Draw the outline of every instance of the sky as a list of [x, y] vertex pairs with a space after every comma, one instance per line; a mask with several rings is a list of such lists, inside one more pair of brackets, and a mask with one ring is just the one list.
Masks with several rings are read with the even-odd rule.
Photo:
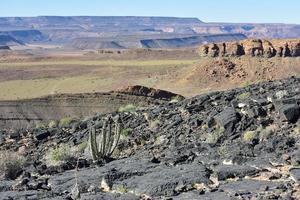
[[287, 23], [300, 24], [300, 0], [0, 0], [0, 16], [38, 16], [42, 15], [75, 16], [159, 16], [188, 17], [196, 17], [205, 22], [235, 22], [270, 23]]

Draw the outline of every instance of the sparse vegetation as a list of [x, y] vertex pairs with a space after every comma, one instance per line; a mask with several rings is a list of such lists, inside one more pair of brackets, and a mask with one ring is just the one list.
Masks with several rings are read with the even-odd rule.
[[226, 156], [228, 154], [228, 150], [227, 146], [223, 145], [219, 147], [218, 150], [218, 154], [221, 156]]
[[82, 142], [82, 143], [76, 146], [75, 150], [78, 155], [83, 154], [88, 145], [88, 143], [86, 142]]
[[219, 142], [220, 140], [224, 135], [225, 129], [222, 127], [217, 127], [217, 128], [213, 133], [209, 134], [206, 141], [211, 144], [215, 144]]
[[44, 123], [40, 122], [37, 123], [35, 128], [38, 129], [45, 129], [46, 127], [46, 125]]
[[75, 119], [74, 119], [70, 117], [65, 117], [67, 118], [62, 118], [59, 123], [59, 126], [62, 127], [69, 127], [70, 125]]
[[14, 152], [2, 151], [0, 153], [0, 176], [3, 176], [8, 179], [16, 179], [20, 174], [25, 163], [25, 158], [22, 156], [21, 156]]
[[241, 93], [238, 97], [238, 99], [243, 100], [244, 100], [250, 97], [251, 95], [251, 93], [249, 92], [243, 92], [245, 93]]
[[275, 129], [275, 127], [273, 126], [268, 126], [264, 128], [259, 128], [259, 136], [261, 140], [270, 138], [270, 136], [274, 133]]
[[134, 129], [129, 128], [125, 128], [127, 129], [123, 129], [121, 132], [121, 135], [126, 136], [126, 137], [131, 135], [133, 130]]
[[254, 84], [250, 81], [248, 81], [244, 82], [241, 86], [243, 87], [247, 87], [251, 85], [252, 84]]
[[255, 139], [256, 139], [258, 135], [257, 131], [249, 131], [245, 132], [243, 136], [243, 140], [246, 142], [251, 142]]
[[137, 108], [137, 107], [132, 104], [129, 104], [125, 106], [121, 106], [118, 110], [120, 112], [130, 112], [128, 113], [135, 112]]
[[176, 103], [183, 100], [183, 98], [182, 97], [177, 95], [178, 96], [173, 97], [169, 103]]
[[58, 122], [54, 120], [52, 120], [48, 123], [48, 127], [51, 128], [56, 128], [58, 126]]
[[51, 165], [56, 165], [60, 163], [68, 161], [69, 159], [73, 157], [73, 153], [71, 147], [69, 145], [65, 144], [61, 144], [61, 145], [55, 148], [50, 150], [49, 155], [47, 155]]
[[126, 185], [121, 185], [118, 190], [120, 193], [128, 193], [128, 189], [124, 186]]

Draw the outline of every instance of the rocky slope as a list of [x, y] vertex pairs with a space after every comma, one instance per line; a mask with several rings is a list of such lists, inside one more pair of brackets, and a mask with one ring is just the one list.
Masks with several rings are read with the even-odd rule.
[[239, 42], [215, 43], [210, 44], [201, 46], [199, 51], [201, 56], [219, 57], [238, 56], [245, 56], [243, 55], [252, 56], [265, 57], [269, 58], [277, 56], [278, 57], [296, 57], [300, 56], [300, 39], [275, 40], [267, 41], [269, 40], [253, 39], [248, 40], [244, 40]]
[[94, 93], [72, 94], [60, 94], [31, 99], [11, 101], [0, 101], [0, 128], [8, 128], [13, 127], [21, 129], [21, 128], [34, 127], [41, 123], [47, 123], [53, 120], [58, 121], [64, 118], [79, 118], [92, 115], [96, 113], [106, 113], [113, 112], [126, 105], [131, 104], [137, 107], [146, 107], [150, 105], [160, 104], [169, 101], [173, 98], [177, 97], [184, 98], [181, 96], [170, 92], [139, 86], [131, 86], [133, 87], [123, 89], [115, 92], [113, 91], [105, 93]]
[[[68, 143], [73, 147], [87, 140], [88, 127], [108, 115], [96, 115], [92, 118], [72, 123], [69, 127], [8, 132], [2, 131], [0, 148], [18, 152], [26, 156], [28, 160], [18, 180], [0, 180], [0, 194], [2, 199], [72, 199], [76, 193], [76, 188], [81, 192], [81, 199], [232, 199], [299, 199], [300, 170], [298, 167], [300, 163], [300, 122], [300, 78], [292, 77], [284, 80], [266, 82], [226, 91], [205, 94], [181, 101], [151, 107], [132, 112], [114, 113], [109, 114], [121, 118], [126, 129], [130, 128], [131, 132], [123, 136], [114, 155], [114, 160], [104, 163], [93, 164], [86, 153], [82, 155], [77, 163], [77, 158], [70, 159], [54, 167], [43, 159], [49, 149], [63, 143]], [[74, 171], [76, 165], [80, 168]]]

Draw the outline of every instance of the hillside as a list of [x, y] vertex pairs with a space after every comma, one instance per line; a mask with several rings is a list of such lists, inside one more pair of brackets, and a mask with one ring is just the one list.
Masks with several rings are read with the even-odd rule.
[[[174, 103], [166, 103], [134, 111], [116, 112], [105, 115], [98, 114], [82, 121], [74, 121], [67, 124], [55, 125], [50, 128], [44, 127], [35, 129], [12, 131], [3, 130], [0, 149], [14, 151], [26, 158], [25, 164], [17, 164], [19, 160], [9, 160], [16, 164], [12, 171], [2, 171], [6, 178], [0, 180], [0, 194], [3, 199], [22, 199], [28, 197], [35, 199], [75, 199], [80, 195], [82, 199], [176, 199], [180, 200], [197, 199], [299, 199], [300, 195], [299, 186], [300, 181], [299, 158], [300, 82], [299, 78], [292, 77], [282, 80], [265, 82], [241, 88], [219, 92], [208, 93]], [[93, 162], [91, 158], [90, 147], [86, 145], [92, 127], [100, 131], [109, 116], [114, 120], [120, 120], [126, 131], [122, 133], [118, 146], [112, 157]], [[11, 159], [22, 159], [10, 152], [4, 161]]]
[[96, 113], [108, 113], [116, 111], [120, 108], [130, 105], [138, 108], [147, 107], [151, 105], [158, 105], [172, 100], [172, 98], [178, 97], [183, 98], [182, 96], [162, 90], [155, 90], [151, 88], [137, 86], [117, 91], [113, 91], [104, 93], [93, 93], [71, 94], [63, 94], [51, 95], [38, 98], [10, 101], [0, 101], [0, 127], [3, 129], [10, 129], [11, 127], [22, 128], [34, 127], [39, 124], [48, 123], [51, 121], [58, 121], [64, 118], [69, 118], [78, 119], [84, 117], [93, 115]]

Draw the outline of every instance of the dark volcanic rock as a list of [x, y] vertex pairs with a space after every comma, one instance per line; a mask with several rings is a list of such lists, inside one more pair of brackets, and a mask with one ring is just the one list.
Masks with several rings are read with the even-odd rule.
[[224, 127], [227, 130], [232, 131], [232, 130], [234, 126], [237, 122], [238, 121], [238, 117], [236, 112], [234, 108], [226, 108], [226, 109], [214, 117], [214, 118], [216, 122], [220, 127]]
[[294, 104], [286, 104], [288, 105], [283, 105], [280, 109], [280, 113], [282, 114], [283, 118], [289, 122], [292, 122], [293, 123], [297, 121], [300, 115], [300, 107], [298, 105]]
[[250, 176], [254, 175], [259, 172], [259, 170], [253, 167], [248, 166], [230, 165], [221, 166], [223, 165], [219, 166], [213, 171], [215, 171], [218, 178], [218, 180], [225, 180], [231, 178], [243, 178], [246, 176]]
[[[173, 103], [166, 103], [138, 110], [134, 112], [113, 113], [109, 115], [118, 116], [123, 122], [123, 127], [131, 132], [122, 136], [117, 149], [114, 153], [112, 159], [106, 162], [93, 163], [90, 159], [89, 152], [80, 154], [80, 158], [69, 158], [57, 166], [45, 162], [50, 149], [55, 148], [61, 144], [66, 144], [75, 149], [88, 140], [89, 127], [108, 115], [99, 114], [77, 123], [76, 127], [51, 129], [19, 130], [17, 136], [12, 136], [10, 131], [1, 131], [3, 139], [1, 150], [21, 151], [23, 146], [27, 160], [24, 170], [32, 176], [23, 176], [12, 182], [0, 181], [0, 195], [5, 199], [20, 199], [28, 197], [35, 199], [64, 199], [69, 197], [76, 183], [83, 199], [150, 199], [252, 199], [299, 199], [298, 174], [298, 169], [289, 169], [293, 166], [298, 166], [300, 162], [299, 154], [300, 140], [299, 114], [300, 78], [293, 77], [283, 80], [271, 81], [232, 90], [201, 95]], [[239, 98], [246, 93], [248, 98]], [[98, 123], [97, 128], [101, 129], [102, 123]], [[143, 94], [148, 94], [147, 90], [141, 90]]]

